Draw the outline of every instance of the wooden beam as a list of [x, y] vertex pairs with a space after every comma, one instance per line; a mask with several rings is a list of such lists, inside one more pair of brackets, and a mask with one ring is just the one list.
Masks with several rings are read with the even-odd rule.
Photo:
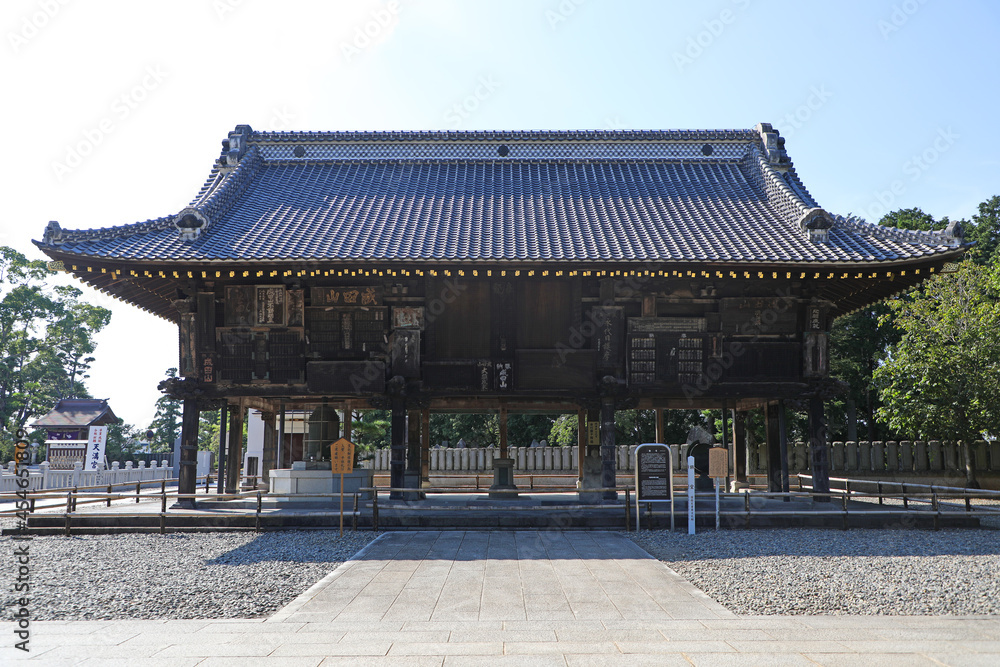
[[584, 474], [584, 462], [586, 457], [587, 441], [587, 430], [586, 411], [582, 409], [577, 411], [578, 421], [578, 440], [577, 444], [578, 450], [578, 478], [582, 487], [582, 482]]

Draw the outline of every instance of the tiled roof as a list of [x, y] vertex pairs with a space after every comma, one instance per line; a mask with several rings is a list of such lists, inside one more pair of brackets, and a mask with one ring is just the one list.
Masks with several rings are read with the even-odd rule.
[[109, 406], [106, 400], [92, 399], [62, 399], [50, 412], [33, 423], [32, 427], [37, 428], [84, 427], [96, 424], [116, 423], [118, 419]]
[[190, 206], [180, 213], [134, 225], [70, 232], [51, 222], [41, 245], [65, 254], [114, 260], [175, 261], [198, 263], [235, 262], [247, 259], [276, 262], [443, 261], [528, 262], [687, 261], [794, 263], [809, 262], [867, 263], [924, 257], [954, 251], [962, 240], [945, 233], [896, 230], [833, 215], [821, 210], [796, 175], [778, 134], [764, 123], [753, 130], [699, 131], [264, 133], [240, 125], [230, 136], [207, 182]]

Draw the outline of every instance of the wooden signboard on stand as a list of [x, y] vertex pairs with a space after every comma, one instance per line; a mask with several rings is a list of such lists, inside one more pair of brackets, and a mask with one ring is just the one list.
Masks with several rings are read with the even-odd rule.
[[720, 496], [719, 491], [720, 479], [723, 483], [729, 474], [729, 457], [728, 450], [724, 447], [713, 447], [709, 449], [709, 477], [713, 478], [715, 483], [715, 516], [716, 530], [719, 530], [720, 520]]
[[340, 474], [340, 535], [343, 535], [343, 508], [344, 486], [344, 474], [352, 472], [353, 468], [354, 454], [355, 445], [344, 437], [330, 445], [331, 463], [332, 474]]

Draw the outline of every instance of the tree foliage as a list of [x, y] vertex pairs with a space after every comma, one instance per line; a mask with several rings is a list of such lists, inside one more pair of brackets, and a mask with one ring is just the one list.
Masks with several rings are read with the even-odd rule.
[[997, 435], [1000, 415], [1000, 306], [1000, 270], [965, 261], [954, 274], [939, 276], [926, 283], [920, 292], [891, 304], [895, 324], [903, 332], [900, 341], [891, 347], [887, 358], [873, 375], [883, 404], [878, 411], [879, 417], [896, 430], [924, 438], [960, 438], [963, 442], [967, 486], [977, 486], [970, 448], [970, 443], [987, 435]]
[[[149, 424], [149, 429], [153, 434], [150, 440], [150, 447], [152, 452], [163, 452], [172, 451], [176, 438], [180, 436], [181, 419], [182, 415], [181, 402], [166, 395], [162, 395], [156, 401], [156, 410], [153, 421]], [[177, 368], [168, 368], [165, 374], [169, 379], [177, 376]]]
[[9, 445], [9, 432], [22, 428], [29, 420], [47, 413], [60, 399], [90, 397], [84, 383], [88, 376], [96, 345], [93, 337], [109, 324], [111, 314], [109, 310], [81, 301], [82, 292], [73, 286], [51, 286], [48, 282], [53, 274], [43, 261], [31, 260], [13, 248], [2, 246], [0, 250], [0, 381], [0, 416], [5, 430], [3, 446]]

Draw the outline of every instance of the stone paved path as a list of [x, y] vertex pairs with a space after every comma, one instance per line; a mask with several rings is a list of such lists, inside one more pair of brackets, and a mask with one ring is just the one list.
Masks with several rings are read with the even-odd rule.
[[32, 652], [28, 656], [13, 649], [13, 624], [1, 623], [0, 665], [22, 660], [39, 665], [213, 666], [426, 665], [545, 665], [610, 667], [616, 665], [851, 665], [1000, 665], [1000, 617], [736, 617], [619, 534], [596, 532], [421, 532], [387, 533], [269, 619], [246, 620], [35, 622], [32, 626]]

